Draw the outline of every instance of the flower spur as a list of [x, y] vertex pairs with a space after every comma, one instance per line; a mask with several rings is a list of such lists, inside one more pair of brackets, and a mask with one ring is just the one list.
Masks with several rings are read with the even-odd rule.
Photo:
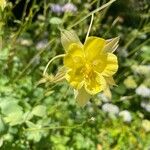
[[75, 96], [77, 101], [80, 106], [84, 106], [91, 97], [91, 96], [96, 94], [102, 91], [109, 97], [111, 97], [111, 93], [109, 89], [110, 84], [111, 85], [115, 85], [115, 83], [113, 79], [113, 75], [117, 72], [118, 68], [118, 64], [117, 57], [112, 53], [117, 49], [119, 38], [117, 37], [112, 39], [106, 40], [105, 39], [93, 36], [88, 37], [84, 43], [84, 44], [81, 43], [78, 37], [75, 32], [71, 30], [71, 31], [70, 31], [65, 30], [61, 31], [61, 42], [66, 53], [66, 54], [61, 56], [65, 57], [63, 59], [63, 72], [61, 68], [61, 73], [57, 72], [59, 73], [55, 76], [58, 77], [64, 75], [63, 79], [65, 78], [70, 85], [74, 88], [75, 92]]

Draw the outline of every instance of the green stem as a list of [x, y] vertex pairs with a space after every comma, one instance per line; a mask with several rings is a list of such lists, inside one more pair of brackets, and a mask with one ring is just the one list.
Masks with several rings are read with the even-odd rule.
[[105, 8], [112, 4], [112, 3], [116, 1], [117, 0], [110, 0], [109, 2], [94, 10], [82, 18], [72, 25], [67, 28], [70, 29], [79, 24], [87, 18], [93, 14], [99, 11], [100, 11]]
[[46, 74], [46, 72], [49, 66], [55, 59], [60, 58], [65, 56], [65, 54], [60, 54], [62, 55], [58, 55], [52, 58], [47, 64], [44, 70], [43, 75], [44, 77]]
[[89, 35], [92, 25], [94, 18], [94, 14], [92, 14], [90, 23], [86, 37], [85, 41], [86, 41]]
[[149, 41], [150, 43], [150, 39], [148, 39], [142, 43], [134, 49], [128, 54], [128, 57], [135, 53], [136, 51], [144, 45], [146, 45]]

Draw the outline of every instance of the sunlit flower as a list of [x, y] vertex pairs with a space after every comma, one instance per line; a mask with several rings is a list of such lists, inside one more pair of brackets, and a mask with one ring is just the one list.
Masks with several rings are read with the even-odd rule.
[[137, 87], [137, 85], [133, 77], [134, 76], [128, 76], [124, 81], [125, 86], [130, 89], [133, 89]]
[[101, 101], [107, 103], [105, 102], [110, 102], [110, 99], [103, 93], [99, 93], [98, 95], [98, 99], [99, 97]]
[[128, 110], [124, 110], [120, 112], [119, 115], [119, 116], [123, 118], [123, 121], [128, 123], [132, 121], [132, 117], [130, 112]]
[[143, 128], [146, 132], [150, 132], [150, 121], [145, 119], [145, 120], [142, 121], [142, 126]]
[[119, 111], [118, 105], [117, 107], [116, 105], [109, 103], [104, 103], [106, 104], [102, 105], [102, 109], [103, 111], [114, 115], [118, 115]]
[[143, 97], [150, 97], [150, 89], [148, 88], [144, 85], [140, 85], [136, 90], [136, 94], [137, 94]]
[[6, 0], [0, 0], [0, 7], [2, 11], [3, 11], [6, 6]]
[[149, 76], [150, 69], [150, 65], [134, 65], [131, 67], [134, 72], [142, 75], [148, 75]]
[[80, 99], [79, 104], [81, 105], [85, 105], [85, 104], [89, 99], [91, 95], [94, 95], [102, 91], [103, 91], [108, 95], [110, 95], [109, 85], [114, 85], [115, 83], [112, 76], [117, 72], [118, 67], [118, 63], [117, 58], [113, 53], [117, 47], [118, 45], [118, 37], [110, 40], [106, 40], [102, 38], [92, 36], [87, 38], [87, 39], [84, 44], [82, 44], [76, 34], [72, 31], [68, 31], [64, 30], [61, 37], [62, 44], [66, 52], [64, 59], [64, 65], [66, 69], [66, 73], [65, 78], [76, 91], [76, 95], [77, 99]]

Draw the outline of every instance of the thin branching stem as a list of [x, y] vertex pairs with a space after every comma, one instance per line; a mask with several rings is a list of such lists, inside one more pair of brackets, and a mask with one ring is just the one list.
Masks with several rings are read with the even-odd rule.
[[54, 60], [65, 56], [65, 54], [61, 54], [59, 55], [58, 55], [52, 58], [47, 64], [43, 72], [43, 76], [47, 75], [46, 74], [46, 72], [49, 66]]

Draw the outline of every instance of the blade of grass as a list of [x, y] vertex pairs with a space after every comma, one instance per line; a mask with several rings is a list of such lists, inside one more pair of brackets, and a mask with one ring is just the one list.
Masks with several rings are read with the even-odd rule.
[[128, 57], [132, 55], [133, 54], [138, 50], [144, 45], [145, 45], [150, 42], [150, 39], [145, 40], [143, 43], [142, 43], [139, 45], [128, 54]]
[[91, 19], [91, 20], [88, 31], [86, 37], [85, 41], [86, 41], [89, 35], [92, 25], [94, 18], [94, 14], [92, 14]]
[[94, 10], [82, 18], [72, 25], [71, 25], [67, 28], [70, 29], [79, 24], [87, 18], [93, 14], [99, 11], [100, 11], [105, 8], [112, 4], [112, 3], [116, 1], [117, 0], [113, 0], [109, 1], [109, 2]]

